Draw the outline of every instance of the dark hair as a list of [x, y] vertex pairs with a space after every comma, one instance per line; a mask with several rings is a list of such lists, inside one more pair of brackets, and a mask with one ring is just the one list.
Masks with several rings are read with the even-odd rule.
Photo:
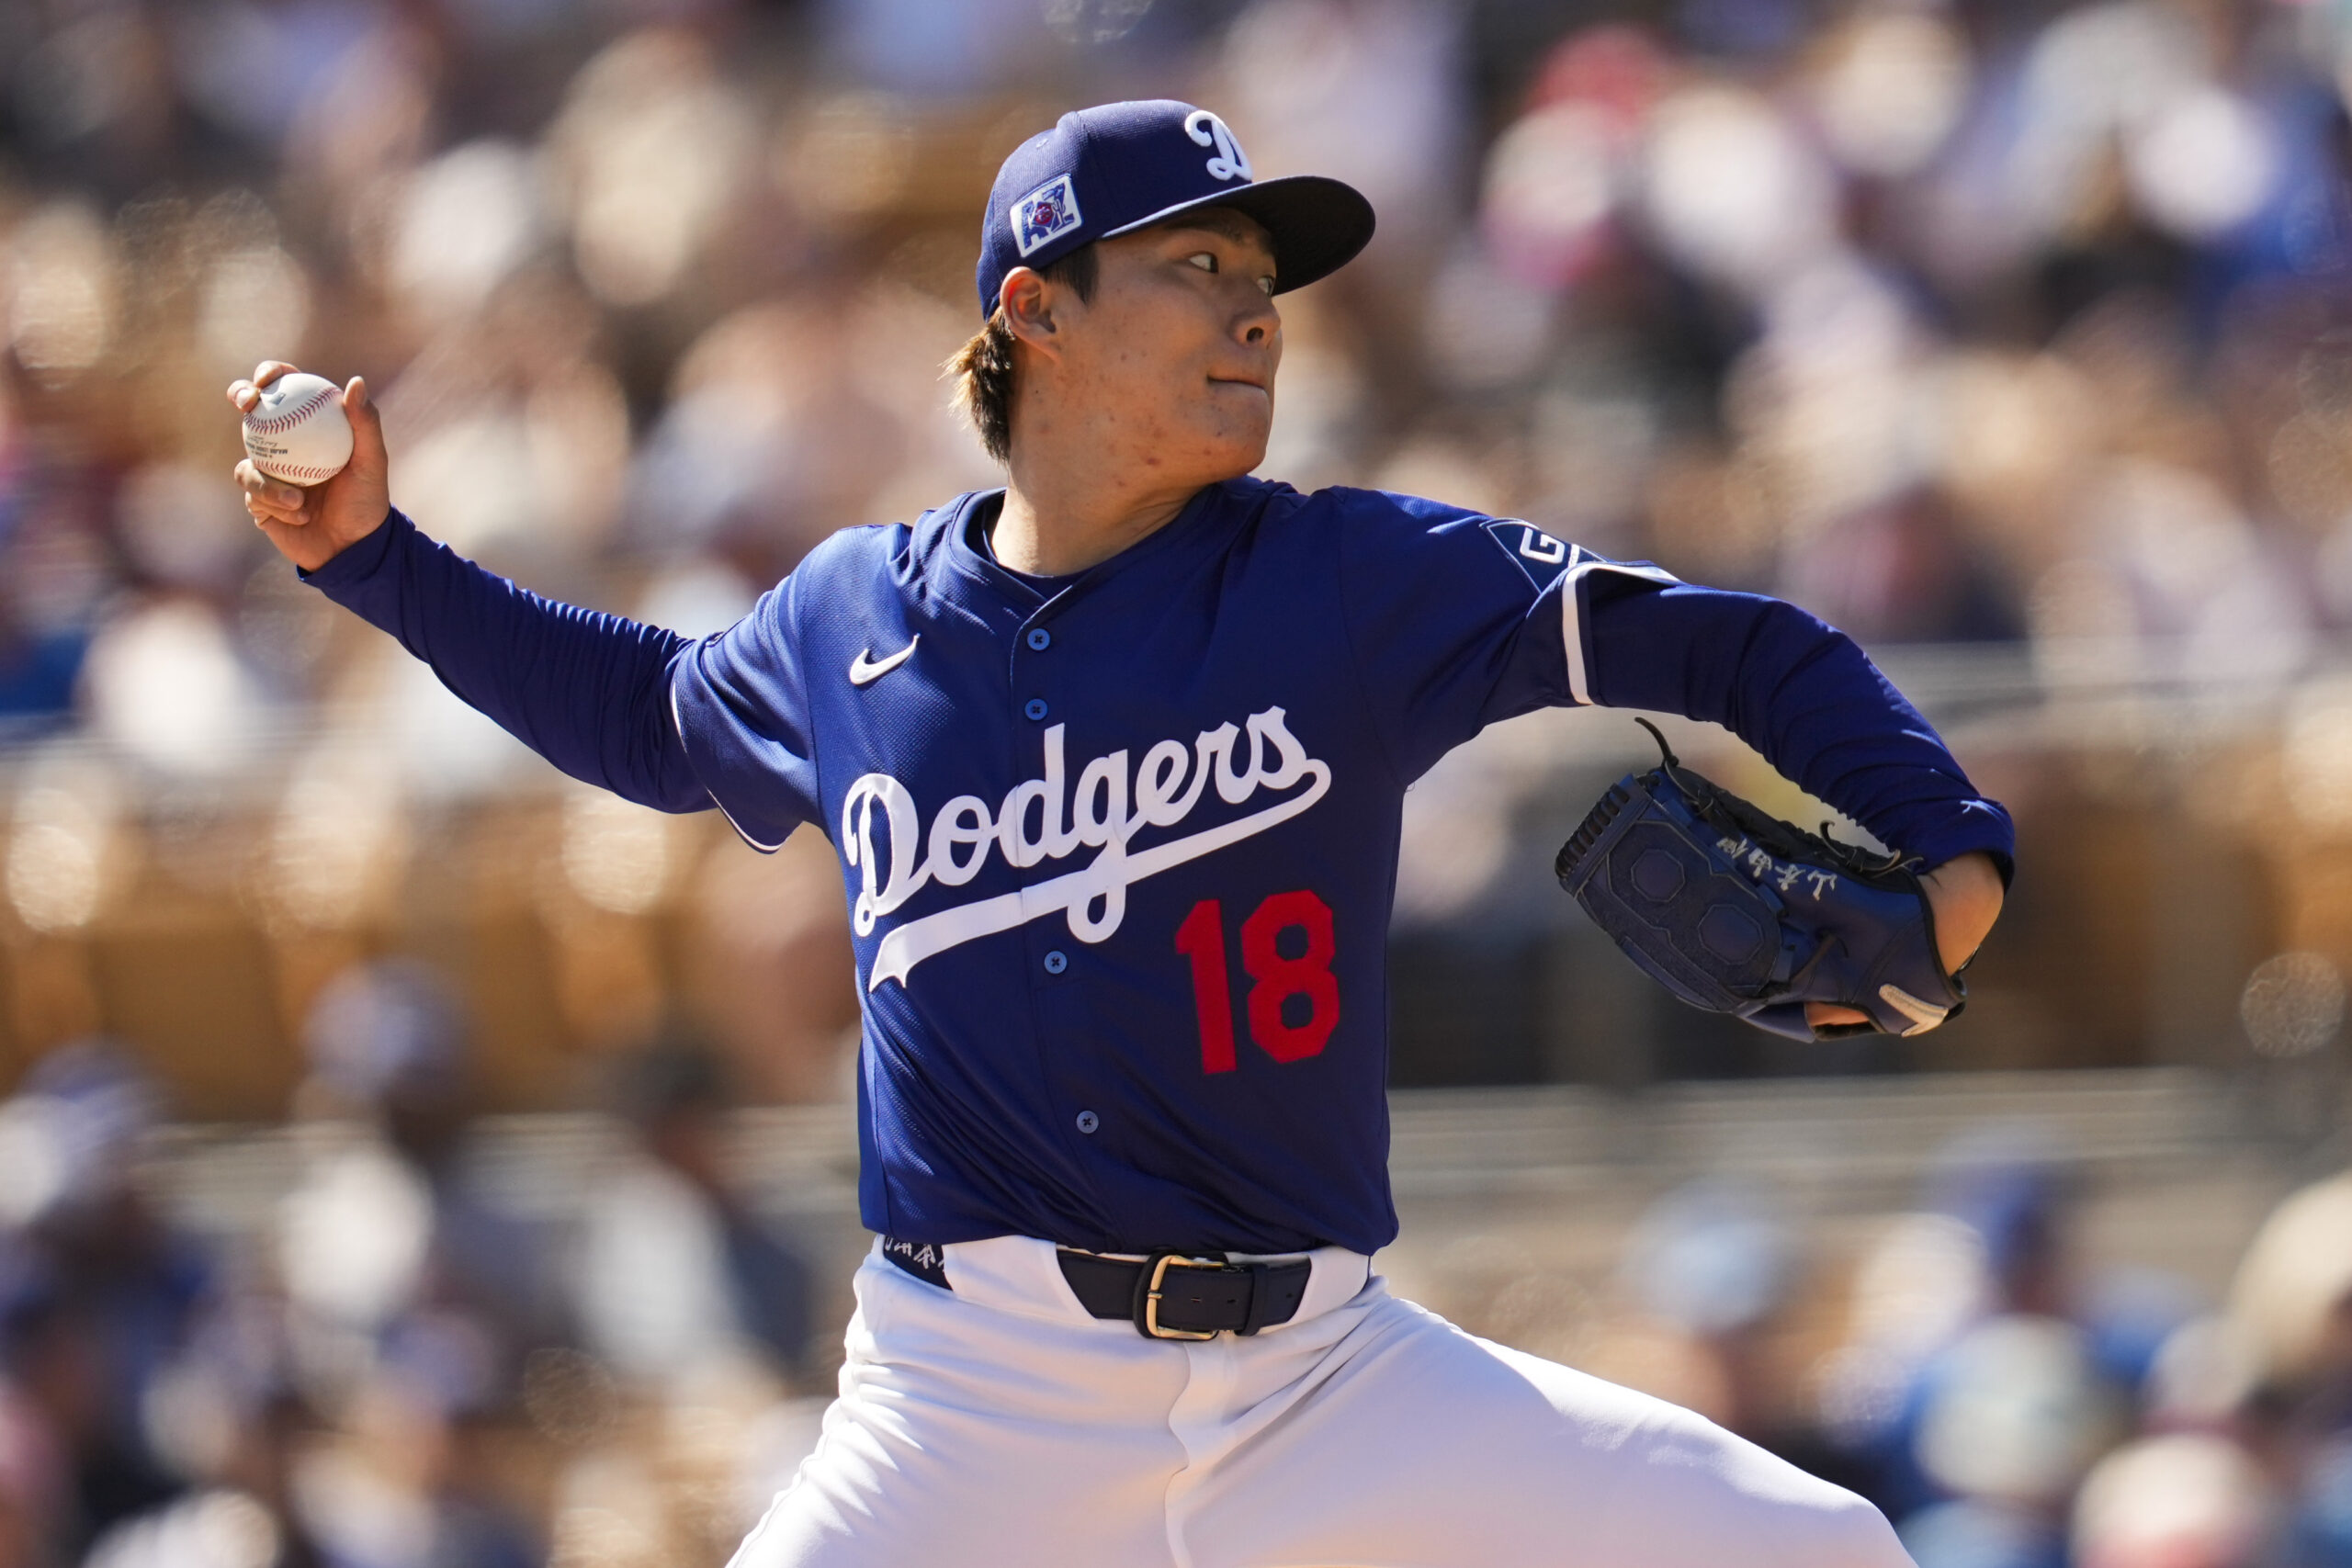
[[[956, 400], [973, 423], [988, 454], [1000, 463], [1010, 462], [1014, 339], [1001, 304], [992, 310], [985, 325], [948, 361], [945, 371], [958, 379]], [[1063, 255], [1039, 270], [1044, 280], [1068, 285], [1081, 301], [1091, 302], [1099, 280], [1099, 258], [1091, 243]]]

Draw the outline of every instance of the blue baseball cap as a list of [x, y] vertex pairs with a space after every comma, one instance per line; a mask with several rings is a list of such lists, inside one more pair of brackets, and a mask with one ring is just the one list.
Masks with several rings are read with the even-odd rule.
[[1215, 206], [1237, 209], [1263, 225], [1272, 237], [1278, 267], [1276, 293], [1297, 288], [1329, 275], [1357, 254], [1373, 236], [1375, 219], [1368, 199], [1342, 181], [1308, 175], [1255, 182], [1248, 158], [1227, 127], [1212, 112], [1175, 100], [1139, 100], [1095, 107], [1065, 114], [1054, 128], [1027, 140], [1004, 161], [990, 191], [976, 277], [983, 318], [994, 310], [1004, 277], [1019, 265], [1039, 268], [1088, 243], [1164, 222], [1190, 210]]

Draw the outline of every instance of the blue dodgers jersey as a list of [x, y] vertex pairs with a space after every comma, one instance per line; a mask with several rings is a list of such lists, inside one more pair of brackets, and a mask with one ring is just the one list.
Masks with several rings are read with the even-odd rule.
[[746, 839], [772, 849], [802, 819], [820, 824], [840, 852], [864, 1004], [861, 1206], [871, 1228], [935, 1242], [1016, 1232], [1102, 1251], [1169, 1247], [1270, 1253], [1334, 1243], [1369, 1253], [1396, 1235], [1386, 1174], [1385, 953], [1405, 786], [1448, 750], [1498, 717], [1577, 698], [1585, 648], [1568, 635], [1580, 554], [1530, 526], [1396, 495], [1237, 480], [1209, 488], [1161, 531], [1046, 597], [988, 557], [971, 525], [1001, 493], [968, 495], [907, 525], [851, 529], [827, 541], [739, 626], [679, 660], [671, 687], [677, 725], [697, 775]]
[[997, 495], [967, 496], [913, 525], [854, 530], [828, 542], [735, 629], [705, 642], [535, 595], [433, 542], [399, 513], [307, 578], [428, 662], [445, 684], [571, 775], [667, 811], [724, 807], [751, 840], [773, 848], [801, 820], [819, 822], [841, 851], [865, 997], [864, 1217], [876, 1228], [931, 1242], [1016, 1232], [1108, 1249], [1287, 1250], [1331, 1241], [1369, 1252], [1395, 1232], [1385, 1180], [1383, 949], [1404, 785], [1487, 722], [1546, 703], [1591, 702], [1673, 712], [1725, 725], [1793, 780], [1928, 865], [1983, 850], [2007, 874], [2013, 827], [1850, 639], [1782, 602], [1683, 584], [1654, 568], [1601, 561], [1526, 525], [1404, 497], [1237, 481], [1205, 490], [1164, 530], [1067, 584], [1034, 584], [998, 569], [971, 536]]

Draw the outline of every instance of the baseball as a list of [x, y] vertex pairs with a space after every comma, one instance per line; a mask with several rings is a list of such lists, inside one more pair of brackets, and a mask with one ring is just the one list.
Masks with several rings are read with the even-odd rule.
[[335, 383], [311, 373], [288, 372], [260, 390], [259, 400], [244, 418], [243, 429], [245, 450], [256, 468], [272, 477], [301, 485], [316, 484], [333, 477], [347, 464], [353, 452], [352, 432]]

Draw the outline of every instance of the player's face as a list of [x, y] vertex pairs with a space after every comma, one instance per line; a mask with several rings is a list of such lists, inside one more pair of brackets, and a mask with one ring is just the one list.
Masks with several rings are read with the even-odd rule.
[[1281, 323], [1272, 298], [1276, 262], [1265, 230], [1238, 213], [1214, 209], [1172, 224], [1101, 243], [1098, 288], [1070, 341], [1066, 367], [1076, 374], [1070, 391], [1119, 416], [1107, 427], [1121, 450], [1105, 456], [1159, 468], [1170, 480], [1200, 485], [1248, 473], [1262, 460], [1271, 429], [1274, 379], [1282, 350]]

